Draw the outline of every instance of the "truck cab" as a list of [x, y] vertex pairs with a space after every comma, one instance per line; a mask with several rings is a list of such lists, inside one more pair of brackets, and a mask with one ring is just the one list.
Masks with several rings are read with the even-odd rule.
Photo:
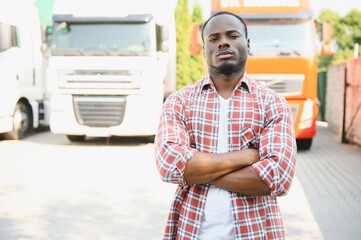
[[[119, 2], [107, 0], [103, 3], [89, 2], [83, 2], [87, 7], [76, 6], [72, 1], [66, 6], [66, 0], [54, 5], [53, 18], [53, 24], [47, 31], [47, 55], [49, 59], [47, 74], [49, 85], [52, 89], [50, 128], [53, 133], [66, 135], [70, 141], [82, 141], [87, 137], [132, 136], [153, 136], [156, 130], [164, 99], [167, 95], [175, 89], [175, 33], [173, 15], [160, 12], [162, 8], [154, 3], [148, 3], [152, 8], [133, 3], [119, 8]], [[164, 3], [163, 9], [167, 4], [163, 1], [157, 1]]]
[[31, 3], [20, 1], [2, 1], [0, 8], [0, 106], [0, 131], [6, 139], [13, 140], [18, 140], [26, 137], [36, 128], [42, 125], [47, 127], [49, 118], [47, 110], [48, 101], [45, 96], [45, 81], [43, 77], [43, 56], [41, 50], [41, 33], [39, 19], [37, 10]]
[[[316, 30], [316, 22], [313, 18], [308, 0], [292, 0], [288, 1], [280, 0], [261, 1], [245, 0], [212, 0], [212, 14], [221, 11], [228, 11], [241, 16], [247, 25], [250, 42], [250, 51], [247, 62], [246, 69], [248, 76], [257, 81], [271, 88], [286, 98], [292, 110], [293, 114], [294, 127], [298, 146], [299, 149], [310, 149], [312, 144], [312, 140], [316, 133], [316, 123], [318, 112], [319, 102], [317, 96], [317, 87], [318, 53], [320, 52], [325, 55], [330, 55], [329, 46], [331, 43], [331, 38], [330, 31], [325, 38], [326, 40], [321, 46]], [[199, 28], [194, 28], [193, 37], [193, 50], [197, 52], [196, 42], [198, 37]]]

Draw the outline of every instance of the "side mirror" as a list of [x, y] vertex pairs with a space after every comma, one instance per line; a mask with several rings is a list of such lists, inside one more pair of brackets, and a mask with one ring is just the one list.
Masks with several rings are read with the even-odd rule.
[[48, 50], [48, 45], [46, 43], [42, 43], [41, 46], [41, 48], [40, 49], [43, 54], [45, 54]]
[[157, 51], [168, 52], [169, 50], [168, 39], [169, 41], [169, 30], [167, 26], [163, 25], [157, 25], [156, 29], [157, 41]]
[[12, 29], [10, 25], [6, 24], [1, 24], [0, 22], [0, 52], [1, 52], [5, 51], [9, 49], [13, 46], [12, 35]]
[[53, 34], [53, 26], [49, 25], [43, 25], [42, 28], [42, 42], [40, 50], [44, 55], [48, 50], [48, 43], [50, 42], [52, 34]]
[[192, 26], [191, 41], [190, 52], [191, 56], [196, 56], [200, 54], [201, 52], [202, 47], [201, 32], [202, 25], [200, 24], [195, 24]]
[[162, 42], [160, 49], [162, 52], [168, 52], [169, 50], [169, 46], [168, 41], [163, 41], [165, 42]]
[[160, 27], [160, 32], [161, 40], [162, 42], [170, 40], [169, 39], [169, 30], [167, 26], [163, 25], [161, 26]]
[[332, 41], [332, 26], [330, 23], [324, 22], [322, 25], [322, 45], [321, 54], [324, 56], [330, 56], [333, 54], [332, 49], [332, 45], [331, 47]]

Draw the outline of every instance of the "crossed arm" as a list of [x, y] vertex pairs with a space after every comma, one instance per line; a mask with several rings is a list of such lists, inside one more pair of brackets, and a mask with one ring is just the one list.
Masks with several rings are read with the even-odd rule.
[[263, 181], [252, 167], [251, 165], [259, 160], [259, 154], [257, 149], [247, 149], [232, 152], [217, 154], [199, 152], [195, 153], [186, 165], [184, 177], [188, 184], [192, 185], [195, 184], [207, 183], [229, 191], [235, 192], [247, 195], [268, 195], [272, 192], [267, 184]]
[[161, 123], [155, 140], [156, 146], [156, 158], [158, 170], [163, 181], [184, 185], [185, 184], [192, 185], [206, 183], [213, 185], [226, 190], [246, 195], [267, 195], [282, 196], [288, 193], [294, 173], [296, 152], [296, 144], [292, 124], [292, 114], [289, 107], [286, 108], [286, 101], [281, 99], [274, 102], [270, 101], [273, 106], [269, 112], [270, 117], [259, 139], [259, 150], [254, 149], [238, 150], [232, 152], [217, 154], [198, 151], [191, 147], [187, 129], [183, 117], [182, 105], [179, 100], [168, 98], [165, 109], [162, 114]]

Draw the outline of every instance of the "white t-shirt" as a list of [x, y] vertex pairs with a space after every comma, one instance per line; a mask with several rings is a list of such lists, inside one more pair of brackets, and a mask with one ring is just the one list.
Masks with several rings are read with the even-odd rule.
[[[233, 220], [231, 209], [230, 192], [219, 188], [214, 186], [210, 186], [203, 215], [203, 220], [201, 226], [199, 240], [234, 240], [235, 236]], [[220, 105], [220, 118], [219, 125], [218, 140], [217, 153], [223, 153], [228, 151], [228, 117], [229, 99], [224, 99], [219, 95]]]

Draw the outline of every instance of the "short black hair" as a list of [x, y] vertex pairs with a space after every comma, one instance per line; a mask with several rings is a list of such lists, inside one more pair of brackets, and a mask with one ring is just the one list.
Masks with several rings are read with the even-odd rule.
[[204, 30], [209, 21], [216, 16], [225, 14], [233, 16], [240, 20], [240, 21], [244, 27], [245, 31], [245, 37], [248, 38], [248, 33], [247, 26], [244, 20], [240, 16], [230, 12], [224, 11], [220, 11], [218, 12], [217, 12], [208, 18], [206, 22], [203, 25], [201, 31], [202, 42], [204, 43], [204, 35], [203, 37]]

